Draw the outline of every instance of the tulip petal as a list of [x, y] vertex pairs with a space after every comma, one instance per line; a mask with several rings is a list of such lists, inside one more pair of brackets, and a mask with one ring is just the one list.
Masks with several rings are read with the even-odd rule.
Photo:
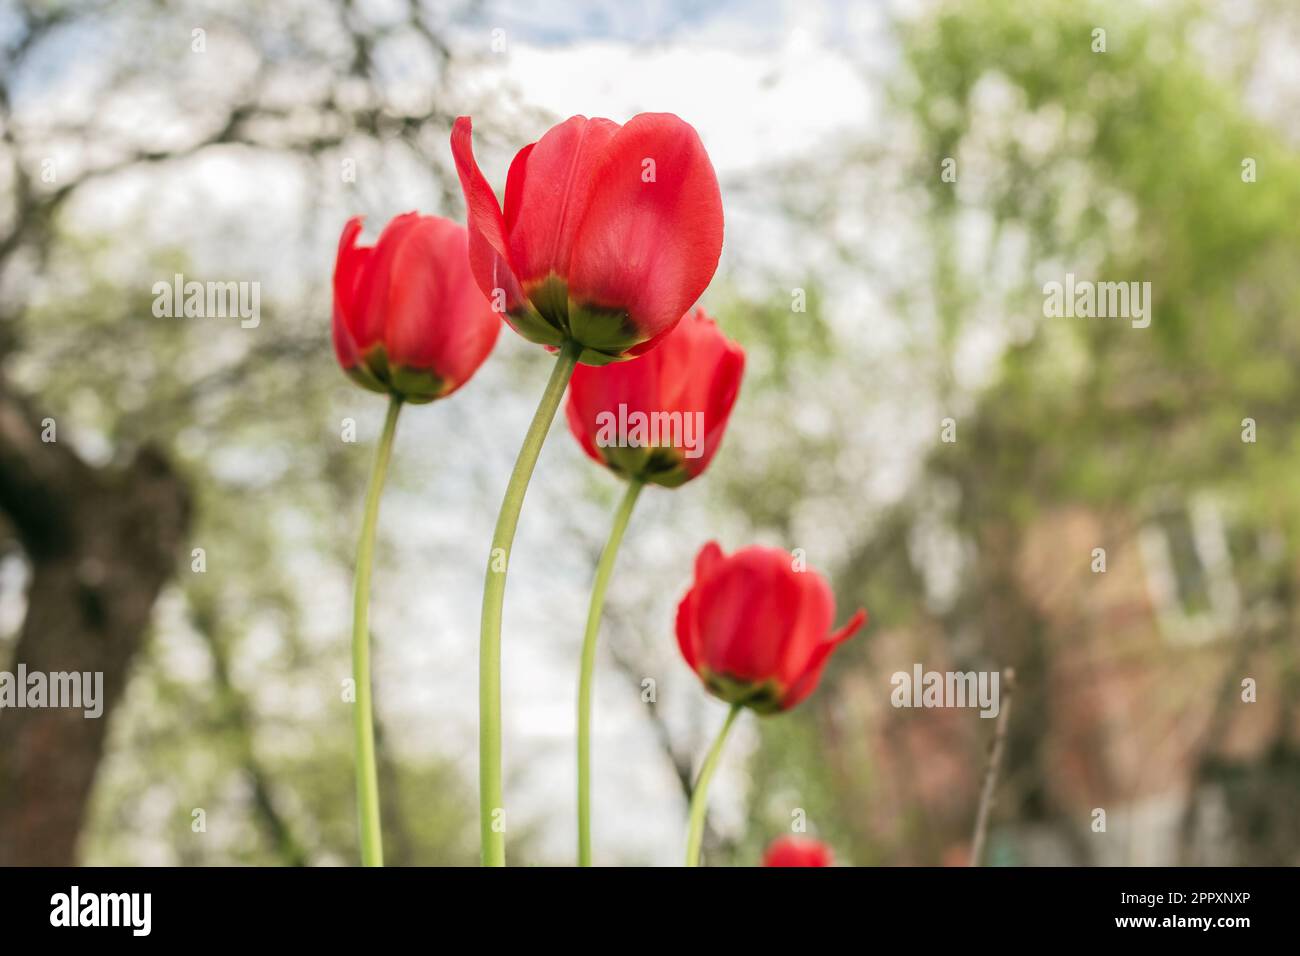
[[705, 544], [697, 554], [694, 571], [697, 586], [710, 578], [714, 572], [720, 568], [724, 561], [724, 552], [717, 542], [711, 540]]
[[796, 570], [791, 554], [780, 549], [752, 546], [725, 557], [715, 542], [708, 542], [697, 555], [695, 581], [678, 608], [677, 637], [683, 656], [716, 697], [766, 713], [791, 708], [812, 692], [832, 651], [865, 624], [866, 612], [860, 609], [842, 629], [828, 635], [834, 617], [834, 600], [826, 580], [812, 570]]
[[575, 370], [574, 377], [570, 384], [569, 399], [566, 404], [566, 418], [571, 432], [586, 454], [599, 464], [605, 465], [606, 461], [595, 442], [598, 433], [597, 416], [602, 409], [594, 406], [595, 392], [581, 387], [574, 388], [579, 374], [591, 367], [579, 365]]
[[764, 854], [763, 867], [828, 867], [832, 865], [833, 856], [829, 847], [815, 839], [784, 836], [772, 842]]
[[513, 190], [508, 180], [506, 199], [509, 255], [516, 276], [525, 289], [552, 274], [566, 278], [575, 235], [589, 205], [597, 179], [596, 171], [603, 162], [607, 146], [621, 127], [608, 119], [575, 116], [549, 130], [530, 150], [516, 177], [516, 166], [512, 164], [511, 177], [517, 184]]
[[364, 355], [377, 343], [383, 342], [386, 330], [390, 293], [393, 289], [393, 262], [406, 237], [421, 221], [417, 212], [409, 212], [394, 217], [384, 229], [371, 252], [368, 263], [357, 290], [357, 313], [354, 317], [351, 328], [358, 350]]
[[508, 237], [517, 221], [527, 177], [528, 160], [536, 144], [524, 146], [516, 155], [508, 171], [503, 210], [504, 234]]
[[676, 326], [662, 350], [661, 404], [664, 408], [688, 414], [700, 414], [703, 419], [703, 431], [697, 437], [700, 455], [684, 458], [685, 467], [692, 478], [703, 472], [717, 450], [738, 394], [744, 367], [744, 352], [739, 346], [728, 340], [702, 309], [697, 308]]
[[867, 617], [865, 609], [859, 609], [846, 625], [832, 634], [816, 648], [803, 673], [791, 685], [781, 705], [781, 709], [787, 710], [795, 706], [811, 694], [816, 687], [832, 651], [840, 644], [847, 640], [865, 624]]
[[[620, 406], [624, 407], [629, 416], [635, 413], [650, 414], [660, 410], [660, 364], [653, 355], [644, 359], [601, 366], [578, 365], [570, 382], [568, 406], [571, 426], [575, 435], [597, 461], [613, 466], [616, 458], [635, 472], [645, 465], [652, 450], [630, 448], [627, 443], [628, 436], [600, 427], [603, 415], [615, 416], [616, 423], [621, 420]], [[619, 444], [602, 448], [596, 446], [596, 438], [612, 437]]]
[[392, 250], [388, 263], [390, 278], [387, 300], [383, 303], [385, 324], [384, 339], [389, 365], [431, 368], [440, 351], [438, 339], [445, 324], [438, 314], [444, 282], [441, 269], [434, 266], [440, 259], [438, 227], [433, 219], [422, 219], [403, 234], [403, 242]]
[[523, 302], [523, 295], [510, 263], [504, 218], [494, 192], [477, 165], [472, 148], [472, 123], [469, 117], [462, 116], [455, 121], [451, 137], [451, 147], [467, 208], [468, 244], [470, 264], [481, 291], [491, 302], [497, 289], [502, 289], [505, 297], [504, 307], [508, 311], [515, 309]]
[[831, 645], [835, 646], [846, 641], [850, 638], [867, 623], [868, 617], [865, 608], [859, 608], [847, 623], [838, 630], [831, 634], [828, 640]]
[[679, 648], [688, 666], [694, 671], [699, 672], [699, 637], [697, 624], [695, 618], [695, 591], [692, 587], [679, 603], [676, 616], [675, 629]]
[[782, 687], [788, 689], [805, 673], [811, 660], [825, 642], [833, 624], [835, 611], [834, 595], [827, 581], [818, 572], [806, 570], [794, 573], [801, 597], [798, 615], [792, 625], [784, 653], [777, 671], [777, 677]]
[[390, 366], [431, 372], [442, 384], [437, 397], [445, 397], [469, 379], [486, 358], [496, 340], [501, 324], [475, 283], [468, 262], [466, 229], [448, 220], [425, 216], [409, 233], [391, 262], [395, 280], [390, 287], [385, 339]]
[[567, 272], [571, 305], [624, 310], [643, 341], [669, 330], [704, 291], [716, 270], [722, 247], [723, 219], [721, 196], [715, 172], [695, 129], [673, 114], [639, 114], [618, 130], [606, 147], [601, 165], [593, 172], [589, 202], [571, 243], [572, 253]]
[[745, 365], [745, 353], [739, 347], [729, 344], [718, 365], [705, 413], [705, 433], [703, 437], [704, 454], [698, 459], [687, 459], [687, 466], [693, 474], [699, 474], [707, 467], [719, 448], [728, 422], [738, 396]]
[[332, 339], [337, 359], [343, 370], [357, 383], [368, 389], [379, 392], [387, 392], [387, 387], [374, 373], [357, 343], [353, 330], [362, 312], [359, 295], [372, 258], [373, 247], [355, 245], [362, 228], [362, 217], [353, 217], [345, 225], [340, 238], [333, 282]]
[[627, 349], [623, 354], [628, 358], [638, 358], [654, 350], [674, 331], [675, 325], [662, 330], [650, 338]]
[[[649, 355], [599, 368], [580, 364], [572, 377], [566, 409], [570, 428], [589, 456], [617, 473], [673, 488], [702, 473], [718, 448], [737, 395], [744, 365], [744, 351], [725, 337], [714, 322], [700, 308], [682, 319], [666, 336], [662, 345]], [[629, 416], [642, 414], [655, 425], [650, 448], [627, 447], [624, 435], [612, 435], [604, 417], [619, 414], [624, 407]], [[621, 444], [610, 448], [606, 438], [615, 437]]]
[[357, 292], [372, 251], [371, 247], [356, 247], [356, 240], [363, 227], [363, 217], [352, 217], [345, 225], [340, 236], [333, 279], [333, 338], [337, 357], [344, 369], [352, 368], [360, 362], [360, 356], [352, 330], [352, 324], [356, 318]]
[[709, 541], [700, 549], [695, 560], [693, 584], [679, 604], [676, 621], [676, 632], [680, 650], [688, 665], [699, 674], [700, 668], [700, 634], [696, 612], [697, 604], [697, 593], [701, 585], [712, 577], [725, 563], [724, 553], [716, 541]]
[[796, 573], [790, 567], [790, 554], [775, 548], [749, 547], [736, 552], [699, 588], [698, 627], [710, 638], [703, 648], [703, 663], [711, 672], [739, 681], [765, 682], [778, 676], [790, 643], [798, 628], [804, 595]]

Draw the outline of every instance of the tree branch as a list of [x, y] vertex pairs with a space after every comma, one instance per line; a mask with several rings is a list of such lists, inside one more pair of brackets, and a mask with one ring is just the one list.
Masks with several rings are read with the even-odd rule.
[[971, 866], [982, 866], [982, 858], [990, 813], [998, 780], [1011, 708], [1015, 679], [1014, 669], [1008, 668], [1002, 672], [1002, 685], [1001, 704], [994, 737], [990, 747], [990, 755], [984, 778], [977, 814], [971, 852]]

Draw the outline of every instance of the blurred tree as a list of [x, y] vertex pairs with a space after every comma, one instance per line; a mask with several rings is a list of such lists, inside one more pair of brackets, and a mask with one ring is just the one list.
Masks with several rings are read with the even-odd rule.
[[[3, 552], [28, 566], [23, 627], [6, 656], [33, 669], [103, 671], [106, 707], [99, 721], [56, 709], [8, 710], [0, 721], [0, 864], [70, 864], [91, 815], [86, 851], [94, 859], [130, 859], [132, 833], [160, 825], [144, 793], [166, 787], [178, 834], [190, 832], [190, 807], [211, 806], [212, 794], [247, 805], [258, 827], [197, 857], [202, 863], [240, 859], [294, 863], [350, 859], [353, 837], [348, 749], [319, 747], [302, 766], [258, 756], [267, 725], [265, 685], [243, 689], [238, 661], [253, 635], [272, 627], [298, 665], [312, 653], [299, 639], [302, 581], [281, 562], [295, 514], [306, 515], [333, 574], [348, 574], [361, 464], [339, 440], [322, 440], [321, 425], [335, 390], [347, 387], [335, 373], [327, 335], [328, 293], [277, 282], [283, 297], [266, 305], [277, 317], [250, 334], [221, 335], [210, 322], [148, 317], [153, 278], [188, 271], [197, 252], [150, 236], [146, 193], [129, 249], [118, 229], [102, 235], [87, 204], [151, 181], [158, 197], [196, 189], [204, 160], [237, 154], [248, 177], [278, 161], [323, 197], [348, 186], [348, 164], [384, 168], [420, 184], [424, 194], [458, 198], [454, 178], [439, 161], [451, 119], [441, 106], [460, 81], [441, 31], [456, 13], [414, 2], [378, 19], [349, 0], [322, 4], [88, 3], [7, 6], [0, 20], [0, 286], [0, 506]], [[397, 768], [387, 759], [394, 859], [473, 859], [458, 830], [455, 772], [436, 760]], [[170, 635], [185, 634], [207, 659], [201, 683], [178, 680], [164, 661], [140, 662], [152, 622]], [[183, 554], [200, 545], [219, 573], [182, 572], [172, 596], [156, 605]], [[109, 736], [132, 741], [98, 786], [96, 809], [87, 806]], [[153, 687], [136, 687], [125, 723], [117, 715], [130, 674]], [[394, 82], [390, 50], [422, 81]], [[299, 212], [304, 236], [315, 233], [312, 203]], [[232, 772], [248, 786], [232, 794], [219, 781]], [[57, 442], [41, 440], [47, 417], [58, 424]], [[417, 801], [425, 811], [418, 826], [403, 824]], [[337, 739], [346, 743], [345, 716], [336, 709]], [[276, 521], [250, 521], [250, 502]], [[364, 183], [348, 202], [365, 203]], [[195, 734], [178, 741], [181, 722]], [[193, 859], [178, 836], [176, 852]]]
[[[908, 149], [884, 162], [909, 167], [927, 249], [926, 276], [903, 275], [892, 297], [921, 344], [916, 367], [958, 425], [955, 444], [937, 442], [911, 492], [861, 536], [836, 576], [841, 598], [873, 610], [874, 631], [835, 657], [825, 692], [791, 723], [766, 727], [753, 808], [769, 834], [789, 823], [765, 801], [791, 786], [824, 805], [823, 826], [842, 836], [855, 862], [934, 862], [959, 858], [969, 831], [986, 734], [955, 736], [940, 714], [862, 710], [888, 693], [887, 674], [905, 660], [947, 661], [957, 670], [1015, 667], [1020, 676], [1006, 785], [994, 821], [1017, 824], [1021, 845], [1034, 826], [1047, 826], [1078, 862], [1097, 861], [1102, 850], [1085, 839], [1088, 820], [1065, 802], [1066, 767], [1100, 759], [1101, 740], [1062, 738], [1065, 701], [1094, 692], [1086, 674], [1058, 685], [1069, 645], [1117, 627], [1085, 610], [1093, 575], [1065, 585], [1083, 601], [1077, 617], [1062, 620], [1033, 588], [1045, 570], [1088, 566], [1091, 546], [1134, 537], [1154, 501], [1213, 493], [1253, 535], [1273, 532], [1274, 548], [1234, 553], [1233, 577], [1264, 580], [1265, 611], [1226, 624], [1231, 644], [1186, 657], [1161, 644], [1153, 617], [1138, 648], [1166, 703], [1150, 696], [1120, 733], [1138, 747], [1182, 680], [1199, 689], [1207, 660], [1219, 660], [1225, 698], [1237, 701], [1241, 674], [1267, 672], [1277, 695], [1258, 721], [1275, 729], [1273, 766], [1284, 767], [1298, 746], [1295, 574], [1300, 565], [1297, 432], [1300, 281], [1291, 265], [1300, 249], [1300, 162], [1291, 135], [1252, 116], [1241, 100], [1259, 30], [1297, 27], [1294, 12], [1264, 2], [1230, 23], [1194, 3], [1141, 11], [1114, 4], [1048, 3], [1029, 15], [1012, 4], [952, 3], [899, 24], [906, 68], [896, 86]], [[1043, 319], [1043, 284], [1070, 271], [1083, 278], [1151, 282], [1154, 318], [1147, 329], [1123, 319]], [[1261, 797], [1234, 831], [1239, 861], [1297, 858], [1285, 815], [1260, 822]], [[1106, 517], [1115, 535], [1068, 553], [1061, 537], [1026, 571], [1029, 547], [1071, 506]], [[1239, 703], [1198, 740], [1199, 780], [1223, 759], [1217, 746], [1244, 734]], [[963, 372], [959, 358], [992, 335], [1004, 356], [988, 375]], [[1107, 793], [1145, 793], [1156, 780], [1114, 779]], [[1118, 701], [1129, 691], [1118, 671], [1095, 691]], [[956, 547], [945, 561], [921, 544], [937, 532]], [[946, 566], [958, 582], [953, 592], [936, 598], [935, 580]], [[1177, 712], [1200, 721], [1213, 710], [1193, 700]], [[763, 513], [789, 513], [792, 498], [762, 501]], [[941, 773], [950, 790], [926, 796], [930, 774]], [[1242, 442], [1245, 417], [1268, 439]], [[955, 159], [956, 181], [940, 177], [945, 158]], [[1106, 30], [1106, 52], [1093, 50], [1097, 27]], [[879, 156], [868, 152], [861, 163], [872, 177]], [[1263, 174], [1244, 177], [1246, 157]], [[1119, 566], [1141, 588], [1140, 570]]]

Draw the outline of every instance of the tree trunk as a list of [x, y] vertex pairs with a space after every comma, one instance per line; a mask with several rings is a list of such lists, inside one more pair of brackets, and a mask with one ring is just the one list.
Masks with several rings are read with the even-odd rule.
[[190, 507], [186, 486], [158, 452], [143, 448], [125, 468], [93, 468], [76, 455], [64, 440], [42, 441], [43, 419], [25, 402], [5, 392], [0, 381], [0, 515], [8, 518], [32, 566], [27, 609], [9, 672], [24, 663], [28, 672], [102, 672], [102, 716], [87, 718], [82, 709], [49, 707], [0, 710], [0, 865], [68, 865], [72, 863], [111, 716], [124, 691], [134, 656], [143, 645], [157, 596], [172, 573], [189, 525]]

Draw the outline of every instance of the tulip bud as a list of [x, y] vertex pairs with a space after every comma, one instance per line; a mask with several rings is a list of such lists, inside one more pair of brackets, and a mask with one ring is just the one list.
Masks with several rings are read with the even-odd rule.
[[463, 385], [488, 357], [502, 325], [483, 298], [469, 269], [467, 230], [448, 220], [409, 213], [393, 218], [372, 248], [354, 244], [363, 226], [360, 216], [347, 221], [340, 239], [334, 277], [333, 335], [336, 356], [344, 371], [362, 386], [418, 404], [445, 397]]
[[784, 836], [772, 841], [764, 855], [762, 865], [766, 867], [830, 867], [833, 859], [831, 849], [825, 844], [815, 839]]
[[751, 546], [726, 557], [716, 542], [708, 542], [696, 556], [694, 584], [679, 604], [675, 630], [682, 655], [710, 692], [728, 703], [747, 706], [763, 714], [791, 709], [814, 690], [831, 652], [866, 623], [866, 612], [860, 609], [841, 629], [832, 633], [835, 600], [825, 579], [812, 570], [794, 571], [794, 557], [781, 549]]
[[652, 352], [634, 360], [601, 367], [579, 366], [571, 379], [566, 414], [571, 431], [590, 457], [622, 476], [674, 488], [704, 472], [717, 450], [739, 390], [744, 364], [744, 350], [728, 340], [701, 308], [681, 320]]
[[674, 115], [645, 113], [622, 126], [607, 119], [574, 116], [517, 153], [507, 176], [503, 209], [474, 159], [470, 117], [461, 117], [454, 123], [451, 144], [468, 211], [471, 265], [484, 295], [500, 306], [513, 328], [528, 340], [556, 348], [571, 339], [585, 346], [578, 359], [585, 364], [602, 365], [650, 351], [701, 295], [716, 271], [723, 240], [722, 202], [716, 175], [695, 129]]

